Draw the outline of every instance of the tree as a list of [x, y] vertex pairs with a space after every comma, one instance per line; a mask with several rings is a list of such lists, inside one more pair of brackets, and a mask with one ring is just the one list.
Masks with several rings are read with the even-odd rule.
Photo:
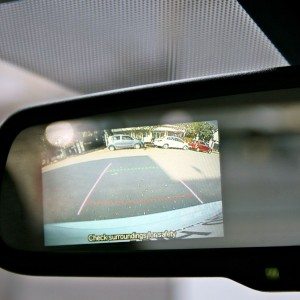
[[192, 123], [181, 124], [181, 126], [184, 126], [186, 131], [186, 137], [193, 138], [197, 138], [206, 142], [209, 142], [213, 137], [214, 132], [218, 129], [212, 124], [207, 122], [194, 122]]

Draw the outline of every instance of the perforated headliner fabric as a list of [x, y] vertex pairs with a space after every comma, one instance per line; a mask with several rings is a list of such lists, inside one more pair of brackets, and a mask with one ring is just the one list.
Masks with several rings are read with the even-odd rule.
[[6, 3], [0, 5], [0, 58], [32, 71], [82, 93], [87, 93], [157, 82], [221, 74], [234, 73], [288, 65], [286, 61], [252, 20], [236, 0], [196, 0], [192, 1], [160, 0], [105, 0], [101, 1], [69, 0], [36, 1], [32, 0]]

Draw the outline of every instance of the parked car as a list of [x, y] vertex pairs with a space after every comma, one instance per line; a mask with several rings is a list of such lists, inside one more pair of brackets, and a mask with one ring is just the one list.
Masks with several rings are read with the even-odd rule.
[[195, 150], [199, 152], [203, 152], [210, 153], [212, 152], [212, 148], [211, 148], [206, 144], [202, 141], [194, 141], [189, 143], [189, 147], [193, 150]]
[[107, 148], [111, 151], [118, 149], [123, 149], [132, 148], [139, 149], [143, 147], [144, 147], [144, 145], [142, 141], [137, 139], [135, 139], [128, 135], [113, 135], [108, 138], [108, 143]]
[[157, 147], [161, 147], [165, 149], [172, 148], [182, 149], [187, 150], [189, 149], [189, 145], [181, 139], [177, 137], [173, 136], [169, 136], [159, 139], [155, 139], [154, 141], [154, 145]]

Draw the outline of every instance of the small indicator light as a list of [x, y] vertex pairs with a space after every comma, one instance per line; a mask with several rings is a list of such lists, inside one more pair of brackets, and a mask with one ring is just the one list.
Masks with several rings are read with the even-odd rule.
[[268, 267], [270, 268], [265, 268], [265, 275], [268, 280], [279, 280], [280, 278], [279, 269], [275, 267]]

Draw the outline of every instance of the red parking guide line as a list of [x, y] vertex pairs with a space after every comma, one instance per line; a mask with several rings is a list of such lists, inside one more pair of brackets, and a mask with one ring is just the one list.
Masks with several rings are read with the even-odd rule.
[[203, 204], [203, 202], [191, 188], [185, 183], [181, 180], [179, 179], [180, 182], [190, 191], [201, 204]]
[[98, 183], [112, 164], [111, 162], [110, 165], [109, 163], [103, 171], [102, 171], [97, 180], [85, 198], [81, 205], [79, 210], [78, 211], [77, 215], [81, 215], [80, 214], [83, 208], [89, 197], [92, 193]]

